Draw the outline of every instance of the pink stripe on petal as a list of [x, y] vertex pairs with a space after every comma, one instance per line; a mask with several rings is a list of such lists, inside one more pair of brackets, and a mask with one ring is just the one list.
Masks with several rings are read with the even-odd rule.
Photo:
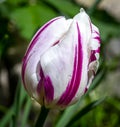
[[90, 61], [91, 62], [95, 61], [96, 60], [95, 51], [96, 50], [92, 50], [91, 52]]
[[46, 76], [44, 79], [44, 88], [45, 94], [45, 98], [47, 102], [48, 103], [52, 101], [54, 97], [54, 89], [52, 83], [52, 82], [49, 76]]
[[75, 47], [75, 53], [74, 64], [72, 78], [68, 85], [68, 86], [65, 91], [62, 95], [57, 104], [60, 105], [68, 105], [74, 97], [79, 87], [81, 78], [82, 68], [82, 63], [83, 59], [82, 48], [81, 40], [80, 31], [78, 24], [79, 23], [76, 23], [77, 27], [78, 37], [78, 46]]
[[94, 61], [97, 60], [96, 56], [95, 55], [96, 53], [100, 53], [100, 48], [99, 46], [97, 50], [91, 50], [90, 60], [89, 63]]
[[101, 34], [97, 31], [94, 32], [98, 35], [99, 35]]
[[39, 95], [40, 93], [40, 92], [43, 86], [44, 80], [43, 81], [44, 77], [44, 76], [42, 68], [40, 68], [39, 77], [40, 75], [40, 80], [37, 86], [37, 91]]
[[23, 84], [25, 89], [27, 90], [25, 82], [25, 72], [27, 61], [25, 57], [24, 57], [22, 61], [23, 61], [22, 65], [22, 69], [21, 74], [22, 72], [22, 78]]
[[[53, 100], [54, 94], [54, 90], [52, 82], [49, 76], [46, 76], [45, 78], [42, 68], [40, 68], [40, 74], [39, 74], [41, 78], [39, 83], [37, 87], [37, 90], [38, 94], [42, 93], [42, 95], [44, 91], [43, 102], [45, 99], [47, 103], [51, 102]], [[43, 92], [40, 91], [43, 90]]]
[[96, 39], [100, 44], [100, 36], [96, 36], [96, 37], [93, 38]]
[[94, 30], [91, 32], [94, 33], [100, 36], [100, 33], [98, 31]]
[[95, 49], [96, 53], [100, 53], [100, 48], [99, 46], [97, 50], [96, 51]]
[[27, 57], [32, 49], [35, 45], [41, 33], [50, 25], [55, 21], [61, 18], [62, 17], [56, 17], [58, 18], [54, 18], [54, 19], [50, 21], [46, 24], [39, 30], [38, 31], [33, 38], [29, 47], [29, 48], [26, 53], [26, 57]]
[[67, 87], [66, 90], [62, 95], [59, 100], [57, 104], [60, 105], [65, 105], [67, 98], [70, 98], [68, 96], [70, 95], [70, 91], [72, 91], [74, 84], [75, 80], [74, 82], [75, 78], [75, 75], [77, 70], [76, 67], [77, 62], [76, 64], [77, 58], [77, 48], [75, 48], [75, 54], [74, 63], [74, 67], [73, 71], [72, 78]]
[[58, 41], [56, 42], [51, 46], [54, 46], [58, 44], [60, 42]]
[[93, 39], [100, 40], [100, 36], [97, 36]]
[[[22, 62], [23, 60], [22, 67], [22, 78], [25, 89], [27, 90], [25, 84], [25, 78], [24, 80], [25, 70], [29, 59], [26, 59], [25, 55], [23, 59]], [[28, 57], [30, 58], [32, 55], [32, 54]]]

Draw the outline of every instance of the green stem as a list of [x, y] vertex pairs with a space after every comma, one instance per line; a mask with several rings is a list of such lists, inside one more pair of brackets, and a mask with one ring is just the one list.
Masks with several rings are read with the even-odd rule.
[[47, 116], [49, 112], [49, 109], [47, 109], [43, 106], [42, 108], [41, 106], [41, 111], [36, 122], [35, 127], [43, 127], [44, 124]]

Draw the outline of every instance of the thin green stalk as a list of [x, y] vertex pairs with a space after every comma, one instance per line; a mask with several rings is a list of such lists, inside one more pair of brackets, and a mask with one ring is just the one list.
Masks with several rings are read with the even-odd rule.
[[12, 119], [11, 118], [14, 114], [13, 107], [9, 109], [5, 115], [0, 121], [0, 127], [4, 127], [7, 126], [8, 122]]
[[92, 102], [84, 107], [83, 109], [78, 112], [72, 117], [71, 121], [69, 121], [69, 124], [68, 122], [67, 127], [73, 126], [74, 124], [79, 122], [81, 117], [85, 115], [86, 114], [99, 105], [103, 102], [105, 101], [106, 97], [107, 96], [104, 97]]
[[15, 98], [13, 106], [14, 114], [12, 117], [12, 121], [13, 127], [16, 127], [17, 123], [18, 115], [19, 117], [20, 104], [20, 97], [21, 89], [21, 85], [22, 84], [18, 83], [18, 86], [17, 86]]
[[36, 122], [35, 127], [43, 127], [44, 124], [46, 119], [49, 112], [49, 109], [47, 109], [43, 106], [42, 108], [41, 106], [41, 111]]
[[13, 110], [14, 114], [12, 116], [12, 121], [11, 119], [12, 127], [16, 127], [17, 125], [17, 123], [19, 115], [20, 110], [24, 100], [25, 100], [26, 96], [26, 94], [23, 87], [20, 83], [20, 81], [17, 86], [15, 98], [14, 103], [12, 107], [13, 107]]
[[21, 127], [25, 127], [26, 123], [27, 125], [28, 116], [29, 116], [32, 105], [31, 100], [30, 98], [27, 98], [27, 101], [25, 106], [24, 111], [23, 117], [21, 123]]

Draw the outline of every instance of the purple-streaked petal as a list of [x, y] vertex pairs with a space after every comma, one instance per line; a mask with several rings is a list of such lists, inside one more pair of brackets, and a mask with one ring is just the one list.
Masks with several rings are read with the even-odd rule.
[[89, 41], [91, 37], [91, 28], [92, 26], [91, 25], [89, 16], [87, 15], [83, 8], [80, 9], [80, 13], [76, 14], [78, 15], [75, 15], [73, 19], [75, 20], [79, 23], [82, 36], [82, 38], [83, 38], [85, 43], [88, 44], [89, 44]]
[[89, 17], [85, 12], [84, 9], [81, 9], [79, 14], [75, 15], [73, 19], [69, 19], [67, 20], [63, 17], [58, 17], [53, 19], [47, 23], [40, 29], [38, 31], [35, 35], [31, 41], [23, 59], [22, 68], [22, 77], [23, 83], [26, 89], [32, 98], [33, 98], [42, 105], [44, 105], [49, 108], [52, 107], [63, 108], [76, 102], [88, 89], [95, 75], [98, 68], [99, 62], [98, 62], [100, 50], [100, 36], [99, 31], [97, 27], [93, 25]]
[[98, 50], [98, 49], [100, 46], [100, 36], [98, 28], [94, 25], [92, 23], [92, 34], [91, 45], [90, 43], [91, 47], [91, 50]]
[[90, 60], [89, 61], [90, 63], [99, 59], [98, 55], [100, 52], [100, 37], [98, 28], [92, 24], [92, 38], [90, 44], [91, 49], [90, 56]]
[[40, 29], [38, 31], [35, 35], [30, 43], [30, 44], [23, 59], [22, 71], [22, 75], [23, 83], [24, 84], [26, 89], [32, 97], [34, 92], [35, 94], [34, 96], [36, 96], [36, 93], [37, 86], [39, 83], [41, 79], [41, 77], [39, 75], [40, 66], [39, 62], [41, 58], [41, 55], [45, 53], [48, 49], [61, 39], [62, 35], [63, 37], [64, 35], [68, 29], [70, 22], [68, 23], [64, 17], [58, 17], [54, 19], [53, 19], [47, 23]]
[[44, 79], [44, 86], [45, 96], [44, 94], [45, 98], [45, 101], [47, 102], [44, 102], [46, 105], [52, 102], [50, 101], [53, 101], [54, 95], [54, 90], [52, 82], [49, 76], [46, 76]]
[[62, 106], [67, 105], [68, 105], [74, 97], [79, 87], [81, 78], [82, 68], [83, 55], [82, 52], [83, 54], [82, 49], [83, 51], [82, 46], [81, 39], [80, 30], [78, 26], [78, 24], [76, 24], [77, 33], [78, 35], [77, 34], [78, 38], [77, 43], [78, 43], [76, 47], [75, 48], [75, 52], [74, 63], [72, 76], [70, 82], [69, 82], [67, 87], [65, 91], [60, 98], [58, 102], [58, 105], [64, 105]]
[[99, 59], [100, 47], [100, 36], [98, 28], [92, 24], [92, 38], [90, 44], [90, 50], [91, 48], [89, 61], [88, 70], [88, 82], [86, 86], [85, 91], [86, 92], [92, 82], [92, 80], [93, 80], [98, 68], [99, 64], [98, 59]]
[[[60, 104], [62, 105], [65, 105], [71, 101], [75, 94], [78, 88], [80, 79], [79, 78], [81, 70], [77, 68], [82, 64], [81, 58], [78, 59], [78, 54], [79, 54], [83, 55], [79, 52], [81, 52], [80, 45], [78, 49], [78, 34], [76, 24], [76, 22], [73, 22], [70, 27], [69, 30], [63, 38], [61, 38], [61, 40], [59, 43], [52, 47], [44, 54], [43, 55], [41, 59], [41, 66], [44, 72], [45, 76], [48, 75], [50, 78], [54, 87], [54, 101], [57, 103], [64, 92], [68, 89], [69, 89], [67, 93], [69, 95], [69, 99], [64, 101], [65, 102]], [[75, 68], [74, 72], [76, 75], [74, 80], [74, 75], [72, 75], [73, 71], [73, 67]], [[74, 64], [75, 54], [77, 56], [76, 61]], [[80, 34], [79, 36], [79, 44], [80, 42]], [[67, 88], [69, 83], [70, 87], [70, 88]], [[70, 91], [71, 86], [73, 90], [73, 93], [72, 90]], [[77, 49], [76, 47], [77, 45]], [[70, 82], [71, 80], [71, 84]]]

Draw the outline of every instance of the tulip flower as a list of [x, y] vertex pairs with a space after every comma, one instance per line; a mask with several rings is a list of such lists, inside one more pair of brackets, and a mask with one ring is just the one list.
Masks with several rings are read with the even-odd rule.
[[42, 105], [48, 108], [52, 108], [55, 107], [60, 108], [64, 108], [77, 102], [81, 97], [88, 89], [95, 75], [98, 68], [99, 62], [98, 63], [99, 58], [100, 48], [100, 36], [98, 28], [94, 25], [92, 23], [89, 17], [82, 8], [79, 13], [72, 18], [74, 19], [67, 19], [63, 16], [54, 18], [48, 22], [37, 31], [30, 43], [23, 59], [22, 68], [22, 78], [24, 86], [29, 95]]

